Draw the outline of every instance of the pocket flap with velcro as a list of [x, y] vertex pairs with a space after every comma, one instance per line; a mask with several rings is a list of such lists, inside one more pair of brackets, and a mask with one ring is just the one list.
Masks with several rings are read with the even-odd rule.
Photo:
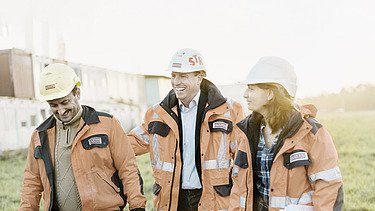
[[160, 193], [161, 187], [159, 184], [155, 183], [154, 184], [152, 190], [154, 195], [158, 195], [159, 191]]
[[244, 169], [248, 168], [249, 165], [248, 164], [247, 153], [240, 150], [238, 150], [234, 163], [235, 165], [239, 166], [239, 167]]
[[224, 119], [217, 119], [217, 120], [210, 122], [209, 123], [209, 127], [211, 132], [223, 132], [229, 134], [233, 129], [233, 125], [232, 121]]
[[222, 196], [223, 197], [229, 196], [230, 195], [233, 184], [231, 179], [230, 178], [230, 182], [229, 184], [214, 186], [213, 187], [218, 195]]
[[170, 127], [166, 124], [162, 122], [158, 121], [153, 121], [148, 124], [148, 132], [151, 134], [157, 134], [163, 137], [166, 137], [168, 134], [170, 130]]
[[97, 134], [95, 135], [94, 135], [82, 140], [81, 142], [84, 149], [89, 150], [96, 147], [101, 148], [105, 148], [109, 143], [109, 139], [107, 135], [105, 134]]
[[289, 153], [283, 153], [284, 161], [284, 166], [288, 169], [292, 169], [296, 167], [302, 166], [306, 166], [310, 165], [311, 161], [310, 160], [307, 152], [303, 150], [295, 150]]

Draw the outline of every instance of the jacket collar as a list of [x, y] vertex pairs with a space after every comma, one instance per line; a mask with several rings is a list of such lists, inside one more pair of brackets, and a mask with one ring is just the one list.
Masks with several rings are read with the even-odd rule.
[[256, 127], [260, 127], [261, 120], [263, 119], [263, 116], [260, 114], [256, 112], [253, 112], [253, 113], [249, 115], [244, 119], [237, 123], [237, 126], [245, 133], [249, 140], [250, 131]]
[[[82, 114], [82, 118], [85, 123], [89, 125], [91, 124], [95, 124], [100, 122], [98, 115], [95, 109], [91, 107], [83, 105], [82, 106], [83, 110]], [[56, 125], [56, 120], [52, 114], [48, 119], [47, 119], [39, 126], [38, 126], [36, 130], [40, 131], [44, 131], [53, 127]]]
[[[263, 116], [256, 112], [254, 112], [248, 116], [243, 120], [236, 124], [243, 131], [247, 138], [249, 142], [250, 148], [253, 158], [256, 154], [257, 147], [259, 140], [260, 131], [260, 127]], [[275, 153], [276, 155], [284, 143], [284, 140], [295, 135], [301, 127], [304, 121], [300, 112], [298, 111], [294, 111], [289, 121], [280, 134], [278, 142], [275, 147], [276, 147]]]
[[[258, 131], [259, 128], [263, 117], [262, 115], [256, 112], [254, 112], [241, 121], [237, 123], [237, 126], [248, 136], [255, 131]], [[300, 112], [296, 111], [294, 111], [289, 121], [285, 127], [282, 131], [280, 135], [280, 138], [284, 139], [292, 136], [296, 134], [301, 126], [303, 122], [303, 120]]]
[[[222, 96], [219, 90], [213, 83], [206, 79], [203, 79], [203, 80], [200, 87], [201, 93], [201, 95], [206, 95], [207, 97], [208, 108], [211, 109], [215, 108], [225, 103], [226, 99]], [[168, 94], [163, 100], [160, 104], [164, 105], [169, 108], [173, 108], [174, 106], [178, 105], [178, 100], [172, 88]]]
[[303, 124], [303, 120], [300, 112], [296, 111], [294, 111], [290, 118], [289, 122], [287, 124], [280, 134], [280, 138], [285, 139], [291, 137], [296, 134], [302, 125]]

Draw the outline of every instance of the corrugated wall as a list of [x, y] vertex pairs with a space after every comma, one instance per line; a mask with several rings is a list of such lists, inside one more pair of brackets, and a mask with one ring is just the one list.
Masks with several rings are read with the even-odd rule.
[[50, 115], [49, 110], [48, 104], [44, 104], [38, 101], [25, 99], [14, 98], [0, 97], [0, 151], [17, 149], [24, 148], [28, 146], [32, 132], [44, 119]]
[[12, 77], [10, 73], [11, 73], [9, 69], [10, 65], [10, 50], [4, 50], [0, 51], [0, 96], [14, 96], [14, 92], [13, 83]]
[[33, 74], [32, 61], [31, 54], [26, 53], [23, 51], [16, 49], [12, 49], [8, 50], [4, 50], [0, 51], [0, 96], [5, 96], [23, 98], [34, 98], [34, 81]]
[[13, 74], [12, 75], [13, 82], [14, 88], [14, 96], [20, 98], [34, 98], [35, 94], [34, 91], [34, 87], [33, 70], [31, 54], [26, 53], [20, 50], [14, 49], [12, 49], [12, 64], [10, 69]]

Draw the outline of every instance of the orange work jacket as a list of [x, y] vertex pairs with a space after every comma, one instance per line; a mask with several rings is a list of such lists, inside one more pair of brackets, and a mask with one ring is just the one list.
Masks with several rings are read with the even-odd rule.
[[[106, 113], [98, 112], [87, 106], [83, 106], [83, 112], [76, 137], [74, 138], [71, 150], [71, 161], [75, 179], [80, 197], [83, 210], [120, 210], [125, 204], [124, 200], [126, 196], [129, 203], [130, 209], [141, 208], [145, 208], [146, 200], [141, 192], [140, 179], [137, 168], [134, 153], [125, 133], [117, 119]], [[54, 199], [54, 170], [55, 130], [56, 120], [52, 115], [33, 132], [27, 155], [27, 162], [24, 175], [23, 186], [21, 193], [21, 201], [20, 210], [39, 210], [39, 205], [42, 194], [44, 201], [44, 210], [54, 210], [56, 207]]]
[[[314, 206], [314, 210], [320, 211], [331, 210], [341, 210], [343, 203], [343, 183], [338, 163], [338, 156], [332, 138], [328, 132], [314, 117], [316, 114], [316, 108], [310, 105], [308, 106], [300, 107], [300, 111], [294, 113], [289, 122], [284, 128], [280, 134], [276, 147], [272, 166], [270, 172], [270, 183], [269, 210], [283, 210], [288, 204], [299, 205], [307, 205]], [[256, 187], [255, 162], [260, 131], [260, 124], [263, 117], [259, 114], [254, 112], [236, 125], [234, 131], [239, 143], [232, 174], [233, 182], [233, 186], [230, 203], [230, 210], [244, 210], [249, 211], [253, 210], [253, 205], [254, 201], [259, 195]]]
[[[198, 208], [200, 210], [227, 210], [229, 206], [229, 196], [232, 185], [230, 179], [230, 172], [232, 168], [232, 162], [237, 142], [233, 136], [233, 127], [236, 122], [244, 118], [244, 113], [240, 104], [230, 99], [226, 99], [222, 96], [217, 88], [209, 80], [204, 79], [201, 85], [201, 93], [198, 105], [197, 116], [202, 115], [200, 125], [200, 130], [195, 132], [199, 139], [196, 151], [196, 165], [203, 189]], [[181, 121], [178, 116], [178, 101], [172, 89], [165, 99], [160, 103], [151, 108], [146, 112], [143, 123], [138, 127], [132, 130], [129, 135], [135, 154], [140, 155], [146, 153], [150, 153], [151, 164], [153, 169], [153, 174], [155, 181], [153, 191], [155, 195], [154, 200], [154, 210], [166, 210], [173, 211], [177, 210], [178, 204], [181, 175], [183, 164], [181, 158]]]

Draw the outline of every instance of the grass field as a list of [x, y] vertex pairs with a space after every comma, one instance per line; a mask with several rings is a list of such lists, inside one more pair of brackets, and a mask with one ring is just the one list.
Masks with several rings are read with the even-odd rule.
[[[345, 210], [375, 210], [375, 115], [375, 111], [369, 111], [367, 112], [333, 113], [329, 114], [318, 114], [318, 120], [329, 129], [334, 139], [336, 147], [339, 153], [339, 158], [340, 166], [344, 180], [345, 202]], [[26, 156], [22, 153], [5, 154], [0, 161], [0, 210], [16, 210], [19, 204], [19, 194], [22, 183], [23, 170]], [[148, 205], [147, 210], [151, 210], [152, 198], [152, 186], [153, 182], [151, 169], [148, 160], [148, 154], [138, 158], [138, 162], [144, 181], [144, 190], [148, 200]]]
[[375, 210], [375, 122], [375, 111], [370, 111], [366, 112], [346, 113], [337, 113], [321, 115], [318, 114], [318, 118], [322, 124], [328, 128], [335, 142], [336, 147], [339, 154], [339, 165], [344, 179], [345, 205], [345, 210]]

